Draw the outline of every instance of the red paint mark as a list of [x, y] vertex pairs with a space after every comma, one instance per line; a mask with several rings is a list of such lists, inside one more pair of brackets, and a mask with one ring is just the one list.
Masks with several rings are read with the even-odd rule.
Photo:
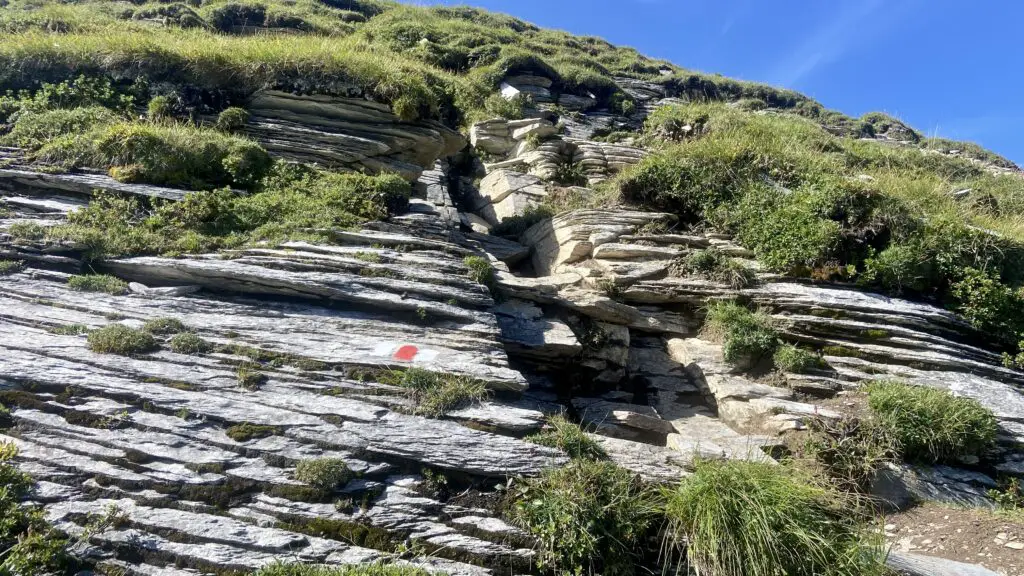
[[394, 353], [393, 358], [396, 360], [410, 362], [413, 360], [418, 353], [418, 347], [411, 345], [403, 345]]

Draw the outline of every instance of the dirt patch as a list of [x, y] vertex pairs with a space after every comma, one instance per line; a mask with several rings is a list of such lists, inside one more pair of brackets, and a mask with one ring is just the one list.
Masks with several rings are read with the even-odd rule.
[[1006, 514], [983, 510], [954, 508], [933, 504], [926, 504], [885, 518], [885, 533], [894, 550], [944, 558], [962, 562], [981, 565], [1006, 576], [1024, 576], [1024, 514]]

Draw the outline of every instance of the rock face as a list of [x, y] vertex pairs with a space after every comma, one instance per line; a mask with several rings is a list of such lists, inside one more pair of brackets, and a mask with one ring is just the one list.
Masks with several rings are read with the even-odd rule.
[[252, 116], [246, 130], [271, 153], [284, 158], [336, 168], [344, 168], [374, 172], [389, 171], [398, 173], [414, 181], [424, 169], [431, 168], [436, 160], [453, 155], [465, 146], [466, 141], [460, 134], [434, 121], [406, 122], [397, 117], [388, 106], [357, 98], [343, 98], [315, 95], [302, 96], [276, 91], [266, 91], [256, 94], [246, 106]]

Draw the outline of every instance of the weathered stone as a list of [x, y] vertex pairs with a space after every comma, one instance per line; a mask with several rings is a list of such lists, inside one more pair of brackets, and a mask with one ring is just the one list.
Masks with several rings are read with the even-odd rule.
[[886, 561], [887, 566], [902, 576], [1000, 576], [999, 574], [978, 565], [968, 564], [940, 558], [925, 556], [903, 552], [891, 551], [888, 555]]

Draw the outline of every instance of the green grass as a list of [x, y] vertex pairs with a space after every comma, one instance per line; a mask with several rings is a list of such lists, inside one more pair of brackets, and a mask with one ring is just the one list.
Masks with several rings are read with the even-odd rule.
[[800, 374], [806, 373], [824, 367], [824, 362], [818, 354], [795, 346], [790, 344], [785, 344], [778, 347], [773, 356], [773, 360], [776, 367], [785, 372]]
[[588, 436], [580, 426], [561, 415], [556, 415], [548, 418], [547, 425], [544, 430], [526, 437], [529, 442], [562, 450], [571, 458], [576, 459], [603, 460], [608, 456], [598, 442]]
[[18, 451], [13, 444], [0, 443], [0, 549], [3, 553], [0, 557], [0, 574], [16, 576], [34, 574], [63, 573], [70, 568], [71, 563], [66, 548], [68, 544], [67, 538], [46, 523], [42, 510], [37, 507], [24, 506], [21, 502], [30, 498], [34, 482], [31, 477], [17, 469], [13, 463]]
[[296, 464], [295, 479], [322, 490], [333, 490], [345, 484], [355, 476], [345, 462], [339, 459], [324, 458], [309, 460], [302, 460]]
[[244, 362], [238, 366], [236, 373], [236, 380], [241, 388], [251, 391], [256, 391], [268, 381], [268, 376], [260, 371], [260, 365], [252, 362]]
[[468, 276], [474, 281], [480, 284], [490, 287], [495, 283], [495, 272], [493, 267], [487, 258], [479, 256], [466, 256], [463, 262], [468, 270]]
[[693, 275], [729, 285], [732, 289], [740, 289], [748, 287], [756, 283], [757, 279], [755, 272], [741, 263], [726, 256], [720, 251], [714, 248], [710, 248], [694, 251], [674, 263], [669, 271], [675, 276], [686, 276]]
[[122, 295], [127, 293], [129, 289], [127, 283], [120, 279], [109, 275], [92, 274], [90, 275], [81, 275], [73, 276], [68, 279], [68, 286], [71, 290], [83, 292], [98, 292], [113, 295]]
[[22, 261], [0, 259], [0, 276], [13, 274], [21, 271], [24, 267], [24, 262]]
[[716, 302], [709, 305], [702, 335], [722, 343], [724, 359], [728, 362], [738, 365], [748, 367], [762, 358], [773, 354], [779, 345], [778, 335], [772, 324], [771, 318], [764, 312], [753, 312], [741, 305], [734, 302]]
[[392, 565], [376, 563], [353, 565], [344, 565], [334, 566], [303, 564], [275, 563], [264, 567], [257, 571], [254, 576], [429, 576], [433, 573], [410, 564], [400, 564]]
[[179, 320], [174, 318], [157, 318], [146, 322], [142, 329], [154, 335], [160, 335], [164, 336], [177, 334], [186, 331], [187, 327]]
[[212, 351], [214, 347], [211, 343], [191, 332], [181, 332], [174, 335], [169, 341], [169, 346], [172, 351], [176, 353], [190, 355], [200, 355]]
[[994, 447], [998, 431], [998, 421], [992, 412], [973, 399], [957, 397], [946, 391], [924, 386], [917, 386], [894, 381], [877, 381], [867, 384], [868, 404], [875, 417], [892, 435], [901, 454], [907, 460], [926, 463], [948, 462], [955, 463], [963, 457], [984, 457]]
[[88, 327], [82, 324], [67, 324], [48, 329], [48, 332], [53, 334], [75, 336], [89, 333]]
[[7, 234], [16, 239], [25, 240], [42, 240], [46, 235], [46, 228], [35, 222], [16, 222], [9, 225], [6, 230]]
[[795, 470], [759, 463], [698, 461], [693, 474], [678, 485], [664, 490], [667, 518], [666, 543], [669, 548], [685, 554], [691, 568], [702, 574], [720, 576], [861, 576], [886, 574], [883, 549], [867, 533], [864, 519], [848, 499], [824, 487], [814, 478], [802, 475]]
[[229, 427], [225, 430], [226, 435], [237, 442], [244, 442], [255, 439], [259, 439], [269, 437], [281, 433], [277, 427], [266, 425], [259, 425], [248, 423], [241, 423]]
[[445, 373], [433, 372], [417, 368], [411, 368], [402, 372], [393, 372], [381, 379], [385, 383], [406, 388], [414, 405], [413, 413], [437, 419], [452, 411], [464, 408], [487, 399], [491, 395], [484, 382], [469, 377]]
[[537, 565], [540, 570], [563, 574], [604, 574], [609, 576], [630, 575], [635, 573], [647, 539], [656, 528], [659, 520], [659, 509], [655, 493], [634, 474], [611, 463], [579, 459], [562, 468], [545, 471], [539, 478], [525, 480], [513, 489], [512, 502], [508, 513], [512, 521], [538, 538]]
[[130, 356], [140, 355], [154, 352], [159, 349], [159, 345], [150, 333], [134, 329], [121, 324], [112, 324], [89, 333], [87, 339], [88, 348], [94, 352]]

